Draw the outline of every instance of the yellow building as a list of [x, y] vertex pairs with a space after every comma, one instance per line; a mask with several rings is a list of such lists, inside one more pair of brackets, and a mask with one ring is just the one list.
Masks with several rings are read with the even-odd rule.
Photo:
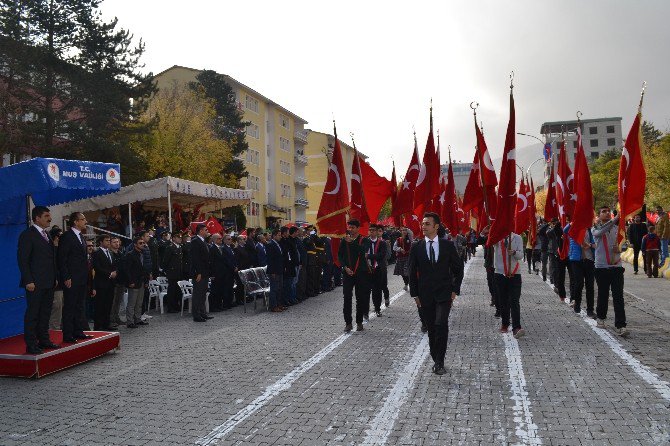
[[[305, 176], [305, 168], [308, 159], [304, 154], [304, 148], [308, 140], [304, 126], [308, 122], [254, 90], [229, 76], [223, 75], [234, 91], [239, 108], [244, 112], [244, 120], [251, 123], [246, 129], [246, 137], [249, 147], [248, 151], [241, 157], [249, 176], [243, 179], [240, 186], [244, 188], [254, 190], [254, 198], [247, 210], [247, 226], [268, 228], [289, 222], [303, 223], [307, 220], [306, 212], [309, 204], [305, 194], [308, 182]], [[176, 65], [154, 76], [158, 88], [169, 88], [176, 83], [186, 83], [194, 81], [201, 70], [193, 69]]]
[[[306, 197], [309, 207], [306, 213], [307, 222], [311, 224], [315, 223], [321, 199], [324, 189], [327, 177], [329, 165], [329, 161], [332, 157], [335, 139], [333, 135], [319, 132], [307, 129], [307, 143], [304, 147], [304, 153], [308, 162], [305, 170], [308, 186], [306, 193]], [[345, 143], [340, 138], [340, 143], [347, 182], [349, 193], [351, 192], [351, 169], [354, 155], [354, 151], [353, 147]], [[364, 159], [368, 157], [359, 152], [360, 156]]]

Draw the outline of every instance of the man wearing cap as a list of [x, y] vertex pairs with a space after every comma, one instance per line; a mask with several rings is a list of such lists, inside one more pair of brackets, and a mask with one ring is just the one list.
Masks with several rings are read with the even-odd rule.
[[367, 317], [369, 310], [371, 272], [366, 255], [370, 249], [370, 240], [359, 235], [360, 224], [358, 220], [353, 219], [348, 222], [347, 236], [342, 240], [338, 252], [338, 259], [343, 268], [343, 285], [344, 301], [343, 312], [345, 323], [345, 332], [352, 331], [352, 302], [354, 287], [356, 296], [356, 331], [363, 331], [363, 319]]

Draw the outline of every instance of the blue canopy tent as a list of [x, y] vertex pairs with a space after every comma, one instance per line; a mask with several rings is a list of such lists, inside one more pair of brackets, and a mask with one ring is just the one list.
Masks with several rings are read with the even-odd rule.
[[75, 200], [111, 193], [120, 189], [120, 168], [119, 164], [42, 158], [36, 158], [6, 167], [0, 169], [0, 269], [2, 276], [0, 283], [0, 339], [23, 333], [23, 314], [25, 310], [25, 290], [19, 286], [20, 276], [17, 263], [17, 244], [20, 233], [29, 226], [31, 203], [47, 207]]

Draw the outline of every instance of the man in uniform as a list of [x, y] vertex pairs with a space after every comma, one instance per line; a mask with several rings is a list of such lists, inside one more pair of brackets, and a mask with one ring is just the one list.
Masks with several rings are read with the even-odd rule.
[[338, 260], [343, 269], [343, 285], [344, 301], [343, 312], [345, 323], [345, 332], [352, 331], [352, 300], [355, 287], [356, 303], [356, 331], [363, 331], [363, 319], [368, 317], [370, 293], [371, 272], [366, 255], [370, 249], [370, 240], [359, 235], [360, 224], [358, 220], [353, 219], [348, 222], [348, 230], [347, 235], [341, 243], [338, 252]]

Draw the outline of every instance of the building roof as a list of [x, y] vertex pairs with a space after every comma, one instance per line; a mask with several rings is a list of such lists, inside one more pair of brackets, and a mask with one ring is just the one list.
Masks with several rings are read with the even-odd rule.
[[[296, 120], [300, 121], [304, 124], [307, 124], [309, 122], [304, 119], [270, 99], [248, 86], [238, 81], [227, 74], [219, 73], [228, 81], [233, 84], [244, 88], [244, 89], [248, 90], [258, 97], [271, 105], [275, 106], [283, 112], [291, 116]], [[192, 71], [196, 73], [202, 72], [203, 70], [177, 65], [173, 65], [173, 66], [155, 75], [154, 77], [157, 77], [175, 68], [179, 68]]]
[[[574, 120], [560, 121], [548, 122], [544, 122], [541, 127], [540, 133], [543, 134], [560, 132], [562, 126], [575, 126], [578, 122], [575, 118]], [[611, 121], [620, 121], [623, 119], [620, 117], [604, 117], [606, 118], [583, 119], [580, 121], [582, 125], [584, 124], [600, 122]]]

